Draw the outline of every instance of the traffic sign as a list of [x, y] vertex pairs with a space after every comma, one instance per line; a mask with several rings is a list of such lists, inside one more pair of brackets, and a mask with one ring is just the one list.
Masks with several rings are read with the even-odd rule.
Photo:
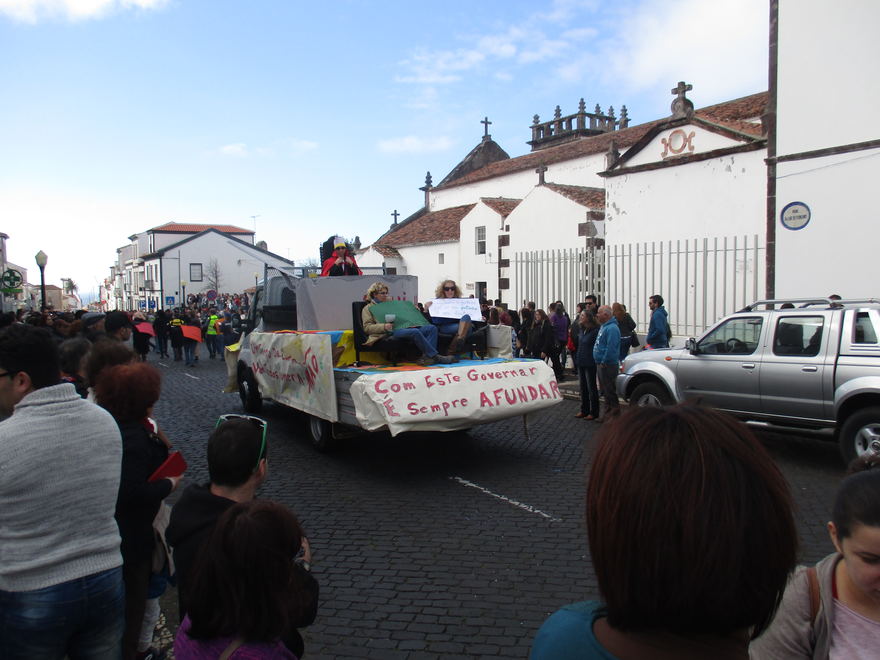
[[207, 300], [209, 301], [213, 301], [217, 298], [217, 294], [218, 295], [216, 290], [210, 289], [206, 294]]
[[171, 307], [175, 305], [175, 300], [174, 296], [166, 296], [165, 299], [165, 304], [167, 307]]
[[142, 300], [139, 300], [138, 302], [138, 306], [140, 310], [145, 310], [146, 308], [146, 301]]
[[148, 302], [149, 309], [155, 309], [156, 305], [156, 301], [154, 299], [150, 299]]
[[23, 282], [23, 278], [20, 272], [16, 269], [8, 268], [0, 277], [0, 281], [5, 287], [12, 288], [18, 287]]

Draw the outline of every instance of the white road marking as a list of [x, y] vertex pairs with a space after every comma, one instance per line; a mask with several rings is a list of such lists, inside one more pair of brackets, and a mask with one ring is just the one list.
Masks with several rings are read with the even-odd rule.
[[165, 367], [169, 366], [165, 363], [162, 363], [160, 360], [159, 362], [156, 362], [160, 365], [164, 367]]
[[185, 373], [184, 375], [193, 379], [199, 379], [199, 377], [194, 376], [188, 373]]
[[562, 520], [524, 503], [511, 499], [505, 496], [493, 492], [484, 487], [456, 476], [448, 478], [468, 487], [473, 488], [498, 499], [509, 503], [519, 508], [529, 512], [534, 513], [554, 522], [562, 522]]

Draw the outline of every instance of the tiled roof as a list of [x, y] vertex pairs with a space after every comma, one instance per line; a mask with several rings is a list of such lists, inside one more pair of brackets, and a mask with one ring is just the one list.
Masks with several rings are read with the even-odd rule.
[[147, 230], [153, 232], [184, 233], [198, 233], [207, 229], [214, 229], [222, 233], [235, 234], [253, 234], [253, 231], [230, 225], [195, 224], [189, 223], [178, 223], [170, 222], [163, 225]]
[[605, 205], [605, 190], [600, 188], [547, 183], [544, 186], [583, 206], [593, 209], [604, 209]]
[[518, 199], [496, 197], [498, 198], [480, 198], [483, 203], [491, 208], [504, 218], [510, 214], [522, 200]]
[[[657, 124], [667, 121], [668, 117], [624, 129], [580, 139], [506, 160], [495, 162], [436, 188], [436, 190], [467, 184], [517, 172], [606, 152], [613, 141], [618, 149], [623, 150], [633, 145]], [[763, 113], [768, 100], [768, 92], [762, 92], [738, 99], [706, 107], [695, 112], [698, 117], [724, 125], [728, 122], [735, 120], [741, 126], [743, 120], [759, 118]], [[760, 124], [755, 124], [755, 128], [760, 136]], [[734, 130], [742, 130], [740, 126]]]
[[393, 247], [385, 245], [375, 245], [370, 246], [383, 256], [387, 258], [402, 258], [401, 255], [397, 249]]
[[379, 238], [373, 243], [383, 246], [399, 247], [407, 245], [451, 241], [458, 240], [460, 235], [459, 221], [472, 210], [476, 203], [444, 209], [419, 215], [394, 227]]

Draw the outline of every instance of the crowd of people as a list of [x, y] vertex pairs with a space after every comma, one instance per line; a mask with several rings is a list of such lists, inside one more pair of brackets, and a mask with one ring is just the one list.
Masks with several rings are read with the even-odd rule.
[[[0, 560], [0, 658], [114, 658], [159, 660], [164, 653], [151, 645], [160, 596], [171, 580], [177, 584], [180, 622], [173, 649], [180, 660], [208, 658], [302, 658], [306, 649], [300, 631], [318, 617], [319, 584], [311, 572], [312, 548], [296, 516], [283, 505], [256, 497], [269, 472], [268, 423], [248, 415], [222, 415], [207, 440], [208, 483], [187, 485], [173, 509], [164, 502], [181, 485], [186, 464], [175, 463], [172, 442], [152, 416], [161, 392], [161, 374], [127, 343], [140, 319], [112, 313], [97, 319], [82, 315], [79, 333], [60, 342], [57, 324], [8, 322], [0, 332]], [[585, 509], [588, 541], [601, 599], [564, 606], [544, 623], [531, 645], [531, 658], [875, 658], [880, 622], [880, 440], [853, 463], [837, 494], [828, 531], [835, 551], [815, 566], [796, 568], [797, 536], [788, 485], [766, 450], [747, 427], [723, 413], [688, 404], [667, 408], [633, 408], [620, 415], [607, 410], [591, 462]], [[577, 305], [574, 329], [561, 302], [548, 305], [549, 314], [527, 303], [516, 315], [498, 305], [484, 305], [486, 325], [509, 326], [520, 354], [543, 358], [562, 369], [569, 351], [587, 395], [580, 410], [584, 418], [598, 412], [598, 384], [605, 389], [618, 361], [635, 345], [635, 323], [623, 305], [600, 305], [592, 295]], [[379, 335], [405, 338], [436, 362], [439, 331], [460, 340], [453, 352], [477, 332], [473, 318], [431, 317], [431, 307], [397, 306], [411, 332], [400, 334], [381, 305], [388, 303], [388, 286], [372, 284], [363, 320]], [[647, 344], [657, 349], [670, 340], [663, 299], [653, 295]], [[461, 297], [457, 285], [448, 279], [437, 290], [438, 297]]]
[[228, 647], [240, 657], [301, 658], [305, 649], [297, 628], [311, 624], [317, 611], [318, 584], [310, 573], [311, 550], [296, 517], [281, 505], [256, 500], [256, 491], [268, 472], [267, 424], [260, 419], [236, 415], [222, 416], [208, 440], [207, 456], [210, 484], [189, 485], [171, 512], [164, 501], [181, 483], [186, 464], [172, 448], [172, 442], [151, 415], [161, 393], [161, 375], [126, 343], [129, 328], [110, 315], [101, 336], [57, 340], [48, 327], [15, 322], [0, 330], [0, 503], [0, 657], [6, 659], [65, 658], [160, 660], [165, 654], [151, 644], [159, 612], [158, 599], [171, 579], [178, 582], [182, 620], [176, 644], [177, 659], [216, 658]]

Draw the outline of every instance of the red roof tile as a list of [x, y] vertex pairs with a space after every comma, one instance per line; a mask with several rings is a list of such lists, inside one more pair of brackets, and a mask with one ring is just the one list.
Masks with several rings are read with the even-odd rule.
[[[652, 128], [669, 118], [664, 118], [620, 130], [595, 136], [587, 137], [506, 160], [495, 162], [441, 186], [437, 186], [435, 190], [443, 189], [471, 183], [530, 169], [534, 169], [541, 165], [548, 165], [606, 152], [613, 140], [618, 149], [622, 150], [633, 145]], [[723, 125], [728, 121], [760, 118], [768, 101], [768, 92], [759, 93], [704, 108], [695, 112], [697, 116]], [[760, 124], [756, 124], [756, 128], [760, 136]], [[734, 130], [743, 130], [741, 126]]]
[[370, 246], [383, 256], [387, 258], [402, 258], [401, 255], [397, 249], [393, 247], [385, 245], [375, 245]]
[[182, 233], [197, 233], [209, 229], [214, 229], [222, 233], [239, 234], [254, 234], [254, 231], [230, 225], [197, 224], [189, 223], [178, 223], [170, 222], [163, 225], [147, 230], [153, 232]]
[[558, 184], [550, 183], [546, 183], [545, 187], [554, 191], [579, 204], [592, 209], [604, 209], [605, 205], [605, 190], [600, 188]]
[[419, 215], [394, 227], [373, 243], [383, 246], [399, 247], [409, 245], [459, 240], [460, 234], [459, 222], [462, 218], [473, 209], [476, 204], [468, 204]]
[[522, 200], [518, 199], [506, 198], [499, 197], [497, 198], [480, 198], [483, 203], [491, 208], [504, 218], [510, 214]]

